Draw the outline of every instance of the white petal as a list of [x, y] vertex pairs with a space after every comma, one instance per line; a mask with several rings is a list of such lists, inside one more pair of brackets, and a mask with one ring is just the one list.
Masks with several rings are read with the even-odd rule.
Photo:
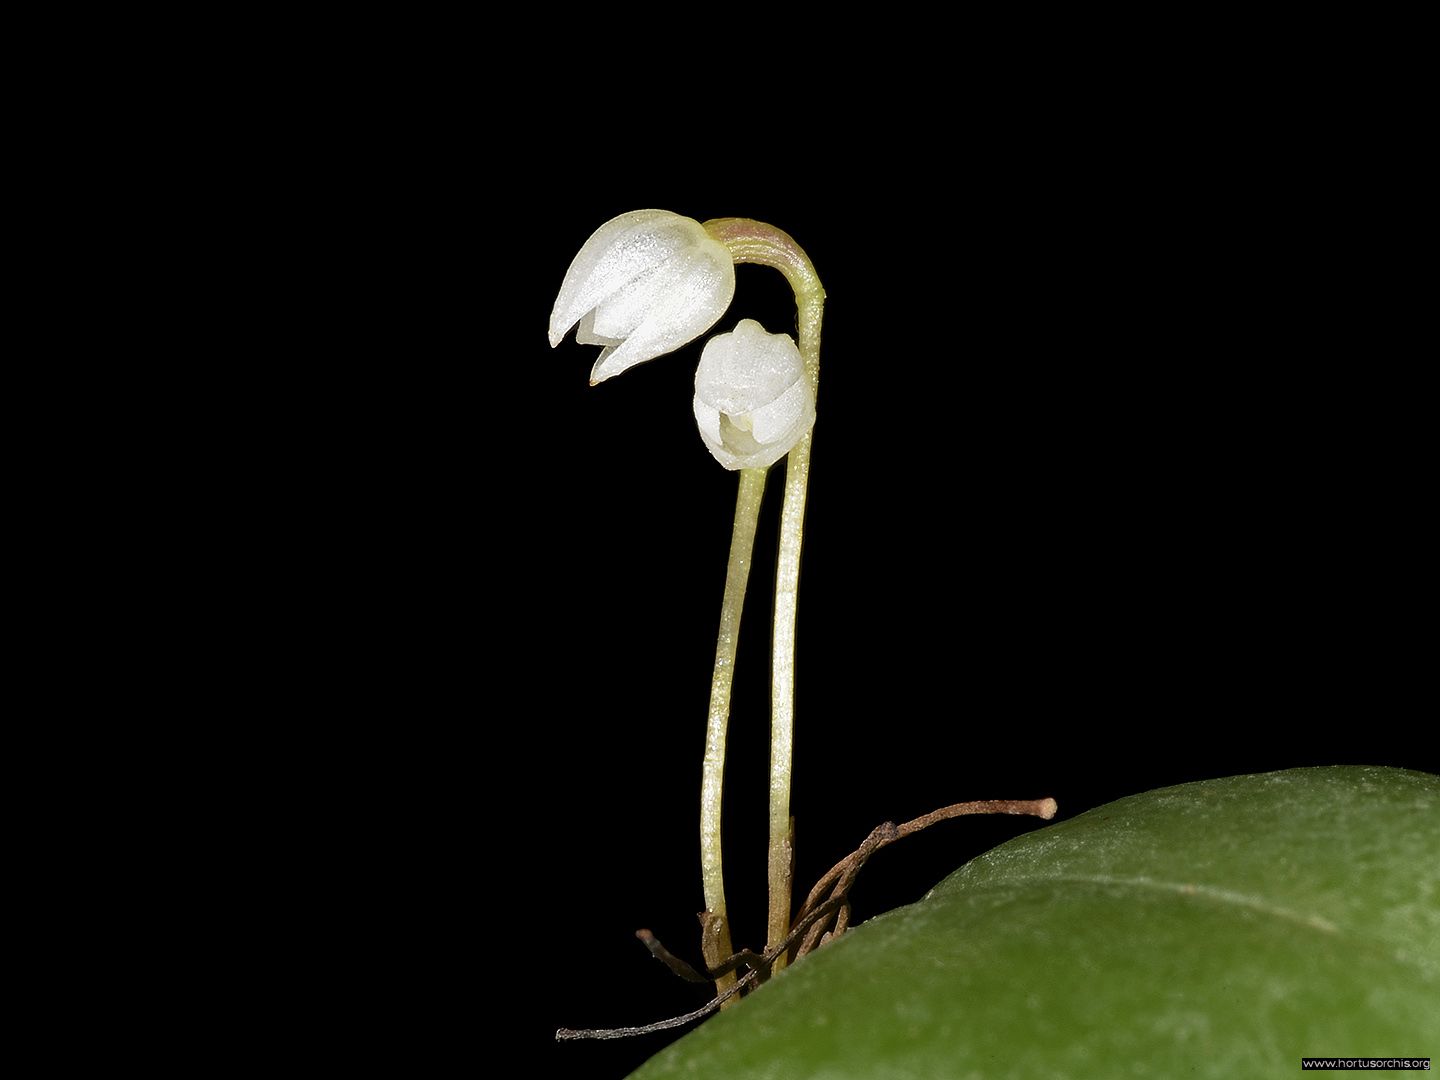
[[552, 311], [549, 327], [549, 337], [552, 347], [558, 344], [568, 330], [603, 298], [696, 241], [695, 232], [687, 226], [676, 228], [677, 223], [688, 223], [705, 236], [699, 223], [668, 211], [649, 209], [622, 214], [598, 228], [584, 244], [567, 271]]
[[719, 412], [704, 404], [697, 395], [693, 402], [693, 409], [702, 440], [713, 457], [726, 469], [735, 470], [747, 467], [745, 457], [733, 451], [724, 441], [721, 428], [721, 417]]
[[594, 329], [595, 313], [593, 309], [582, 318], [576, 332], [576, 341], [580, 344], [600, 345], [613, 347], [620, 343], [620, 339], [610, 338], [596, 333]]
[[733, 332], [715, 336], [706, 345], [696, 376], [693, 408], [703, 441], [714, 457], [727, 468], [768, 467], [785, 455], [813, 425], [815, 418], [814, 393], [804, 371], [803, 359], [789, 336], [768, 334], [755, 320], [742, 320]]
[[718, 448], [723, 449], [720, 427], [720, 414], [717, 410], [705, 404], [697, 395], [693, 401], [693, 410], [702, 439], [714, 454]]
[[705, 242], [675, 260], [681, 269], [666, 291], [654, 297], [654, 301], [639, 324], [613, 353], [597, 362], [591, 376], [593, 382], [603, 381], [639, 363], [675, 350], [704, 333], [722, 316], [733, 298], [735, 286], [734, 264], [728, 250], [720, 243], [706, 237]]
[[732, 333], [719, 335], [707, 342], [696, 374], [696, 389], [703, 399], [721, 411], [734, 415], [755, 411], [778, 399], [799, 379], [805, 379], [803, 361], [793, 340], [787, 335], [770, 335], [756, 320], [744, 319]]
[[784, 440], [794, 428], [799, 428], [791, 443], [813, 424], [815, 415], [815, 397], [808, 381], [803, 375], [778, 398], [769, 404], [750, 413], [753, 433], [758, 441], [766, 444]]
[[644, 321], [650, 312], [685, 278], [687, 259], [681, 254], [649, 270], [622, 288], [601, 300], [593, 313], [593, 326], [598, 333], [619, 342], [630, 336]]

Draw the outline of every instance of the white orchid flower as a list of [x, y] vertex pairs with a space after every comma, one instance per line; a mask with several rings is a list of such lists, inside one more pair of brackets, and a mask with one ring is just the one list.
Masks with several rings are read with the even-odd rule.
[[734, 262], [725, 245], [709, 236], [699, 222], [667, 211], [650, 209], [625, 213], [601, 226], [586, 242], [567, 271], [549, 321], [549, 341], [553, 348], [578, 321], [577, 342], [604, 346], [592, 370], [591, 383], [599, 383], [642, 362], [682, 347], [713, 326], [731, 303], [735, 287]]
[[693, 408], [701, 436], [713, 456], [727, 469], [766, 468], [788, 453], [815, 422], [815, 395], [796, 344], [788, 335], [768, 333], [757, 321], [742, 320], [731, 333], [717, 335], [706, 343], [696, 375]]

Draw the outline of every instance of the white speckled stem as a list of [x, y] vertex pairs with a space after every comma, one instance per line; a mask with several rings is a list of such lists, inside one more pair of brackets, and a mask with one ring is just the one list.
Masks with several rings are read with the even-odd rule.
[[[808, 432], [788, 454], [777, 570], [772, 659], [772, 721], [769, 828], [769, 907], [766, 950], [775, 948], [787, 938], [790, 925], [793, 865], [791, 835], [790, 795], [794, 724], [795, 641], [799, 568], [812, 436]], [[710, 220], [703, 225], [709, 234], [725, 243], [737, 263], [748, 262], [772, 266], [784, 273], [796, 295], [800, 351], [813, 388], [818, 388], [820, 334], [825, 292], [807, 255], [789, 235], [772, 226], [747, 219], [730, 218]], [[776, 971], [785, 965], [783, 954], [773, 966]]]

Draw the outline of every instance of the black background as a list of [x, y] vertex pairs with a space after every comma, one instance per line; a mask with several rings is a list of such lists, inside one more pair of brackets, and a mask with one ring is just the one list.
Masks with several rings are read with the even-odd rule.
[[[498, 489], [481, 482], [477, 503], [507, 547], [481, 574], [510, 631], [487, 654], [486, 726], [501, 739], [493, 789], [508, 831], [524, 836], [495, 879], [514, 900], [514, 962], [533, 977], [525, 1041], [568, 1027], [640, 1024], [693, 1009], [705, 995], [669, 976], [632, 937], [644, 925], [693, 961], [700, 907], [697, 806], [706, 703], [736, 482], [702, 448], [689, 409], [700, 342], [589, 388], [596, 347], [545, 343], [549, 309], [569, 261], [595, 227], [622, 211], [655, 205], [698, 218], [750, 215], [786, 228], [809, 252], [829, 293], [801, 585], [794, 790], [798, 893], [877, 825], [967, 799], [1055, 796], [1065, 817], [1133, 792], [1209, 777], [1306, 765], [1369, 763], [1435, 770], [1434, 742], [1420, 733], [1420, 647], [1412, 623], [1422, 568], [1416, 431], [1384, 408], [1385, 380], [1348, 348], [1353, 326], [1311, 290], [1336, 254], [1310, 227], [1310, 198], [1278, 167], [1246, 185], [1174, 173], [1152, 160], [1150, 176], [1072, 170], [1063, 186], [1036, 168], [965, 175], [921, 165], [881, 189], [836, 172], [810, 192], [643, 181], [613, 200], [586, 183], [540, 211], [516, 212], [524, 253], [500, 288], [503, 351], [487, 357], [503, 387], [477, 417], [480, 441], [509, 440]], [[759, 946], [764, 932], [769, 613], [782, 467], [772, 470], [741, 638], [725, 795], [727, 880], [736, 944]], [[854, 894], [859, 920], [915, 899], [962, 862], [1032, 826], [1019, 819], [973, 819], [940, 826], [874, 859]], [[739, 267], [736, 301], [714, 330], [754, 316], [773, 332], [793, 331], [793, 302], [778, 273]], [[560, 1075], [621, 1076], [667, 1041], [656, 1035], [635, 1042], [566, 1044], [546, 1050]]]
[[[570, 259], [603, 221], [640, 206], [773, 221], [807, 247], [829, 292], [800, 603], [795, 785], [798, 892], [885, 819], [900, 820], [961, 799], [1054, 795], [1064, 816], [1161, 784], [1292, 765], [1364, 762], [1433, 770], [1433, 548], [1433, 397], [1413, 377], [1434, 363], [1405, 334], [1433, 300], [1409, 265], [1423, 177], [1403, 64], [1374, 84], [1335, 49], [1296, 46], [1290, 25], [1271, 48], [1337, 70], [1299, 83], [1278, 65], [1270, 98], [1251, 94], [1221, 53], [1152, 94], [1161, 79], [1058, 41], [1084, 70], [1043, 80], [1032, 33], [913, 65], [895, 85], [865, 54], [827, 49], [858, 101], [827, 92], [760, 111], [728, 99], [778, 55], [686, 56], [676, 124], [654, 116], [626, 52], [600, 59], [588, 34], [555, 33], [587, 51], [576, 108], [537, 117], [566, 64], [476, 61], [473, 34], [453, 34], [455, 53], [324, 46], [351, 74], [316, 68], [293, 93], [263, 63], [230, 89], [248, 118], [237, 125], [196, 93], [194, 132], [165, 123], [155, 160], [144, 145], [82, 172], [106, 226], [86, 252], [54, 247], [114, 297], [85, 296], [61, 326], [102, 336], [95, 363], [49, 358], [65, 395], [17, 406], [70, 410], [73, 382], [89, 438], [47, 423], [16, 474], [52, 488], [56, 566], [18, 568], [90, 654], [52, 679], [54, 694], [95, 693], [97, 725], [46, 724], [106, 786], [81, 828], [157, 857], [113, 878], [71, 853], [80, 901], [102, 898], [101, 934], [136, 951], [116, 977], [154, 972], [154, 940], [170, 941], [186, 967], [160, 979], [225, 1034], [206, 1048], [269, 1053], [274, 1032], [301, 1033], [311, 1055], [393, 1046], [401, 1059], [471, 1052], [562, 1076], [619, 1077], [665, 1042], [554, 1045], [555, 1027], [637, 1024], [698, 1004], [632, 938], [645, 925], [693, 960], [698, 908], [697, 805], [705, 708], [736, 480], [705, 454], [689, 412], [699, 342], [590, 389], [593, 348], [545, 343], [548, 313]], [[758, 945], [763, 929], [768, 629], [779, 467], [761, 528], [739, 660], [726, 800], [727, 879], [737, 944]], [[867, 865], [854, 897], [860, 920], [916, 898], [956, 866], [1031, 825], [971, 818], [905, 841]], [[794, 316], [779, 275], [750, 266], [718, 331], [749, 315], [782, 332]], [[31, 458], [54, 453], [75, 468], [57, 484]], [[239, 997], [232, 1009], [204, 990], [216, 976]], [[262, 87], [273, 97], [258, 123], [247, 114]], [[1145, 63], [1171, 67], [1166, 42]]]

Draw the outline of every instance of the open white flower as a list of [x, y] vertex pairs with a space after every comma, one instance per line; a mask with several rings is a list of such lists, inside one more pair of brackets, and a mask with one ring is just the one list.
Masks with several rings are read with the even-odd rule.
[[709, 236], [699, 222], [664, 210], [642, 210], [620, 215], [600, 227], [586, 242], [568, 269], [550, 317], [549, 339], [553, 348], [578, 321], [577, 342], [604, 346], [592, 371], [591, 382], [596, 384], [641, 362], [677, 349], [711, 328], [729, 306], [735, 290], [734, 264], [726, 246]]
[[784, 456], [813, 425], [815, 418], [815, 396], [796, 343], [787, 335], [769, 334], [757, 321], [743, 319], [732, 332], [715, 336], [706, 344], [696, 375], [693, 408], [701, 436], [710, 452], [725, 467], [732, 470], [770, 466]]

